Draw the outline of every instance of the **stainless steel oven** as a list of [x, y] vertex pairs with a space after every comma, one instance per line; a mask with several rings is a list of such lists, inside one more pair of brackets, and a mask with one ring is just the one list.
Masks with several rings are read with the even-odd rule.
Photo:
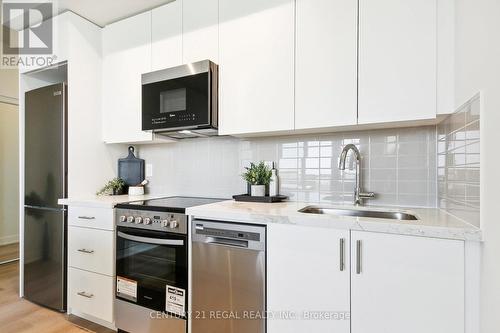
[[188, 278], [187, 255], [187, 218], [184, 214], [152, 211], [124, 209], [117, 209], [116, 258], [116, 295], [115, 299], [116, 325], [121, 330], [133, 333], [151, 333], [155, 332], [172, 333], [186, 333], [186, 320]]
[[148, 73], [142, 75], [142, 129], [151, 131], [175, 138], [183, 138], [216, 135], [218, 126], [218, 66], [209, 60], [206, 60]]

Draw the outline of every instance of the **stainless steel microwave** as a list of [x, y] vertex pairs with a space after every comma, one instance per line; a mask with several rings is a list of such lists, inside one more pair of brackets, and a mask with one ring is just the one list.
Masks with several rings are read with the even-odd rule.
[[180, 139], [185, 138], [217, 135], [218, 131], [218, 65], [208, 60], [206, 60], [148, 73], [142, 75], [142, 130], [149, 131], [170, 137]]

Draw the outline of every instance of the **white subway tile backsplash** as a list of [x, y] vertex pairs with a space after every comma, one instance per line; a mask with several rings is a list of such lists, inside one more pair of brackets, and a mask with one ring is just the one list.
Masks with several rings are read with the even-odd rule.
[[234, 194], [246, 192], [246, 183], [240, 178], [245, 166], [260, 160], [277, 162], [280, 179], [280, 192], [293, 200], [297, 200], [318, 203], [352, 203], [356, 176], [354, 168], [354, 160], [350, 153], [344, 172], [338, 169], [339, 155], [344, 145], [350, 143], [356, 144], [362, 155], [363, 190], [377, 192], [377, 197], [372, 200], [366, 200], [366, 204], [377, 205], [436, 206], [437, 157], [436, 150], [437, 142], [436, 127], [426, 126], [422, 127], [325, 134], [243, 139], [228, 137], [219, 137], [180, 141], [174, 144], [147, 146], [140, 147], [140, 156], [156, 166], [149, 188], [149, 192], [182, 195], [203, 195], [229, 198]]
[[374, 156], [379, 155], [386, 155], [393, 156], [397, 155], [397, 146], [399, 146], [395, 143], [372, 143], [369, 147], [369, 153]]
[[480, 227], [480, 119], [480, 97], [476, 95], [453, 114], [445, 119], [438, 127], [438, 134], [439, 140], [437, 145], [438, 153], [438, 179], [438, 185], [439, 207], [440, 207], [476, 226]]
[[[371, 182], [378, 181], [388, 181], [397, 182], [398, 178], [398, 173], [402, 172], [400, 171], [402, 170], [393, 169], [370, 169], [369, 172], [370, 177], [369, 177]], [[427, 178], [427, 172], [425, 175], [421, 175], [426, 178], [421, 178], [423, 179]]]
[[370, 170], [371, 169], [396, 169], [398, 164], [398, 157], [395, 155], [372, 155], [374, 156], [370, 156], [369, 163]]
[[427, 156], [428, 150], [429, 148], [427, 143], [419, 142], [403, 142], [398, 145], [398, 154], [401, 155], [411, 155], [409, 156], [418, 155], [423, 155]]
[[398, 183], [394, 181], [370, 181], [369, 186], [369, 190], [376, 193], [381, 194], [379, 193], [390, 194], [397, 194], [398, 190]]
[[413, 181], [399, 181], [398, 184], [398, 194], [410, 194], [427, 195], [428, 189], [428, 182], [424, 181], [415, 181], [411, 180]]

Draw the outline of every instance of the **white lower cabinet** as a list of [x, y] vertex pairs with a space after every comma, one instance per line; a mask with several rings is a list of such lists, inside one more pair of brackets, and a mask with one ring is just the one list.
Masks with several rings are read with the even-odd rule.
[[68, 217], [68, 225], [71, 226], [113, 231], [114, 229], [114, 218], [112, 209], [97, 208], [79, 207], [70, 207]]
[[[464, 241], [358, 231], [353, 231], [275, 224], [267, 226], [268, 237], [267, 250], [267, 287], [268, 333], [330, 332], [343, 333], [453, 333], [464, 332], [465, 304], [465, 284]], [[343, 271], [340, 266], [342, 256], [345, 264]]]
[[464, 332], [464, 241], [353, 231], [351, 235], [351, 309], [352, 333], [453, 333]]
[[93, 272], [110, 276], [114, 275], [115, 258], [114, 251], [114, 232], [106, 230], [98, 230], [87, 228], [69, 226], [68, 231], [68, 266], [83, 269]]
[[75, 207], [71, 206], [69, 210], [68, 226], [68, 286], [67, 290], [68, 298], [68, 312], [107, 327], [114, 329], [114, 308], [115, 256], [114, 209]]
[[[268, 312], [267, 333], [284, 333], [325, 332], [348, 333], [350, 325], [349, 316], [349, 230], [321, 229], [313, 227], [292, 226], [281, 224], [270, 224], [267, 228], [268, 245], [267, 250], [267, 304]], [[329, 316], [330, 318], [319, 317], [317, 316]]]
[[114, 287], [114, 278], [112, 277], [94, 273], [83, 270], [69, 267], [68, 272], [68, 301], [73, 311], [92, 316], [110, 323], [114, 321], [113, 315]]

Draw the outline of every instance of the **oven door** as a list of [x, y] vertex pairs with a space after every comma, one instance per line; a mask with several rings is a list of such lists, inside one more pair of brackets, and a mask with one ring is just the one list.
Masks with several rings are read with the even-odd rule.
[[[116, 273], [117, 277], [116, 292], [116, 298], [125, 301], [139, 305], [143, 307], [158, 311], [165, 311], [184, 319], [187, 307], [187, 236], [177, 234], [126, 227], [118, 227], [116, 241]], [[166, 302], [167, 296], [172, 301]]]

